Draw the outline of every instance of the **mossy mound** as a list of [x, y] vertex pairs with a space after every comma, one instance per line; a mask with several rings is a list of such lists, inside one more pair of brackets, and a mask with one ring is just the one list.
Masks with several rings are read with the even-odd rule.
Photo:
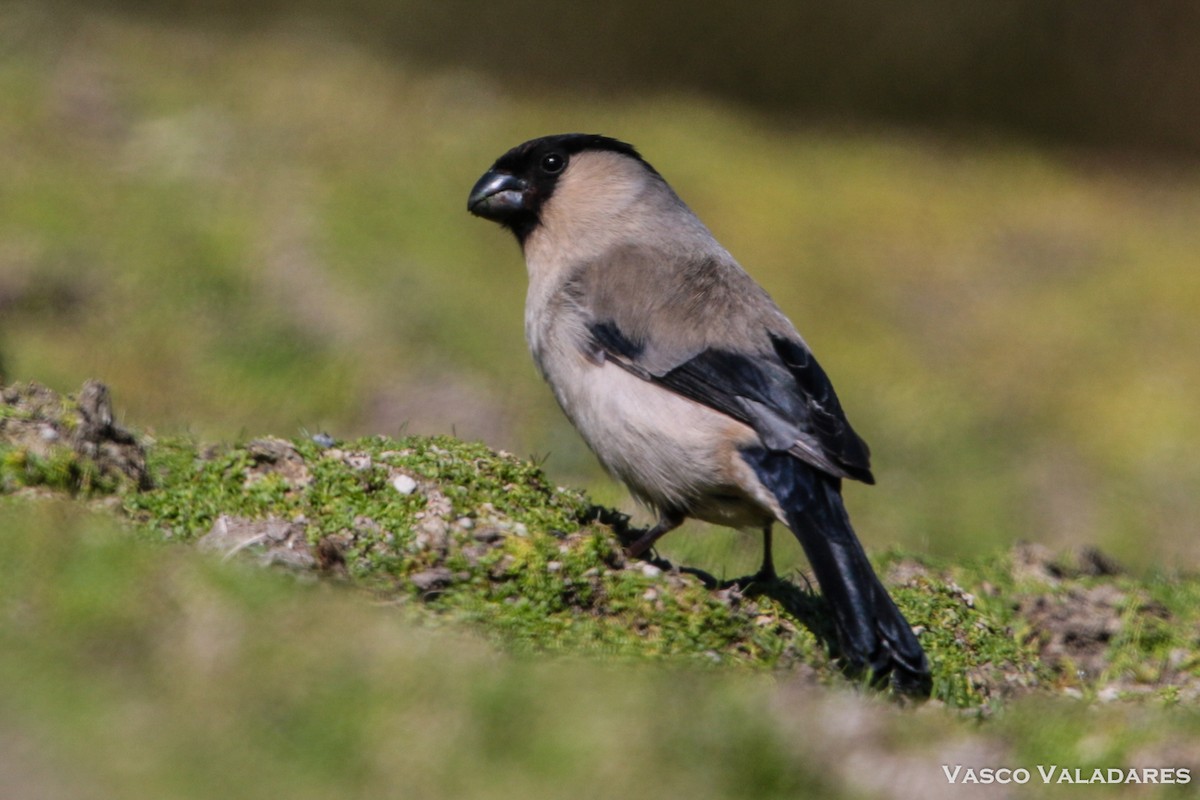
[[597, 652], [620, 657], [678, 657], [707, 664], [739, 663], [778, 668], [826, 658], [812, 634], [767, 600], [749, 598], [733, 588], [710, 590], [702, 580], [666, 566], [625, 559], [613, 521], [620, 527], [620, 515], [592, 506], [582, 493], [551, 485], [539, 468], [519, 458], [448, 437], [410, 437], [402, 439], [373, 438], [324, 445], [310, 439], [258, 439], [241, 446], [204, 449], [182, 440], [159, 442], [150, 457], [156, 488], [127, 498], [123, 507], [135, 519], [178, 540], [196, 541], [201, 547], [313, 572], [358, 585], [418, 611], [426, 619], [466, 621], [514, 651]]
[[[236, 445], [203, 446], [187, 439], [161, 439], [142, 449], [133, 435], [114, 425], [103, 386], [89, 383], [76, 401], [35, 386], [6, 388], [0, 432], [6, 493], [40, 486], [93, 497], [110, 491], [116, 498], [108, 502], [146, 536], [285, 567], [294, 572], [367, 590], [422, 624], [467, 626], [512, 652], [571, 654], [622, 660], [651, 660], [776, 671], [809, 682], [840, 682], [827, 607], [817, 593], [788, 580], [744, 588], [716, 581], [696, 567], [625, 559], [621, 541], [631, 535], [621, 514], [594, 506], [581, 492], [554, 486], [536, 464], [450, 437], [369, 438], [336, 443], [327, 437], [263, 438]], [[1195, 607], [1200, 583], [1190, 578], [1139, 580], [1107, 567], [1073, 568], [1021, 551], [971, 565], [934, 565], [927, 560], [890, 557], [880, 571], [902, 610], [919, 631], [935, 673], [934, 697], [952, 706], [989, 708], [1039, 688], [1107, 699], [1139, 695], [1191, 698], [1200, 683]]]

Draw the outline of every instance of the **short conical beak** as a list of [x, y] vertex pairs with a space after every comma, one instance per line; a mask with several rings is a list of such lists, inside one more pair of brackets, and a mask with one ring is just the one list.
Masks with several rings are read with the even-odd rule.
[[468, 199], [468, 210], [474, 215], [493, 220], [503, 220], [525, 208], [525, 191], [527, 187], [526, 182], [506, 172], [489, 171], [480, 178], [472, 189]]

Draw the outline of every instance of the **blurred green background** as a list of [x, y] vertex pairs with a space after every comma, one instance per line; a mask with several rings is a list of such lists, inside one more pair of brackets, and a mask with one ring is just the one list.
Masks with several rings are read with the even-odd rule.
[[[1132, 565], [1199, 564], [1200, 468], [1193, 454], [1200, 426], [1200, 197], [1199, 6], [1183, 2], [802, 3], [755, 8], [724, 3], [351, 2], [331, 9], [317, 3], [131, 2], [110, 5], [0, 2], [0, 375], [72, 392], [89, 376], [109, 382], [124, 419], [139, 427], [222, 439], [247, 434], [449, 432], [542, 459], [557, 482], [588, 486], [599, 500], [633, 510], [623, 491], [603, 477], [532, 368], [521, 336], [525, 270], [511, 236], [465, 214], [465, 195], [477, 176], [506, 148], [536, 135], [580, 129], [633, 141], [790, 315], [833, 377], [853, 422], [873, 447], [879, 486], [848, 488], [850, 509], [866, 543], [955, 556], [993, 551], [1017, 540], [1100, 545]], [[734, 571], [757, 563], [757, 538], [697, 526], [664, 540], [666, 554]], [[783, 560], [803, 563], [791, 542]]]

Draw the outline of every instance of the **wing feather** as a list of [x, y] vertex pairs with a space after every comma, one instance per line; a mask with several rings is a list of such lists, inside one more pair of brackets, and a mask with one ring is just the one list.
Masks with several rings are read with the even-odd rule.
[[568, 285], [568, 292], [588, 316], [588, 357], [611, 360], [631, 373], [752, 426], [769, 449], [792, 454], [834, 476], [872, 483], [869, 449], [849, 423], [827, 374], [774, 303], [732, 259], [706, 258], [669, 270], [661, 267], [667, 258], [621, 253], [609, 258], [642, 258], [648, 269], [631, 270], [626, 262], [620, 273], [658, 282], [653, 293], [641, 291], [629, 298], [616, 295], [637, 290], [629, 281], [605, 281], [608, 258], [582, 266]]

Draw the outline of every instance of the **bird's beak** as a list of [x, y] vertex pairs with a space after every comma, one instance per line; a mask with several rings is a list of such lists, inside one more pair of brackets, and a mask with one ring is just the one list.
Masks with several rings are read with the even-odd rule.
[[525, 208], [525, 194], [527, 187], [526, 181], [504, 172], [488, 171], [477, 181], [468, 198], [468, 210], [473, 214], [484, 218], [500, 221]]

